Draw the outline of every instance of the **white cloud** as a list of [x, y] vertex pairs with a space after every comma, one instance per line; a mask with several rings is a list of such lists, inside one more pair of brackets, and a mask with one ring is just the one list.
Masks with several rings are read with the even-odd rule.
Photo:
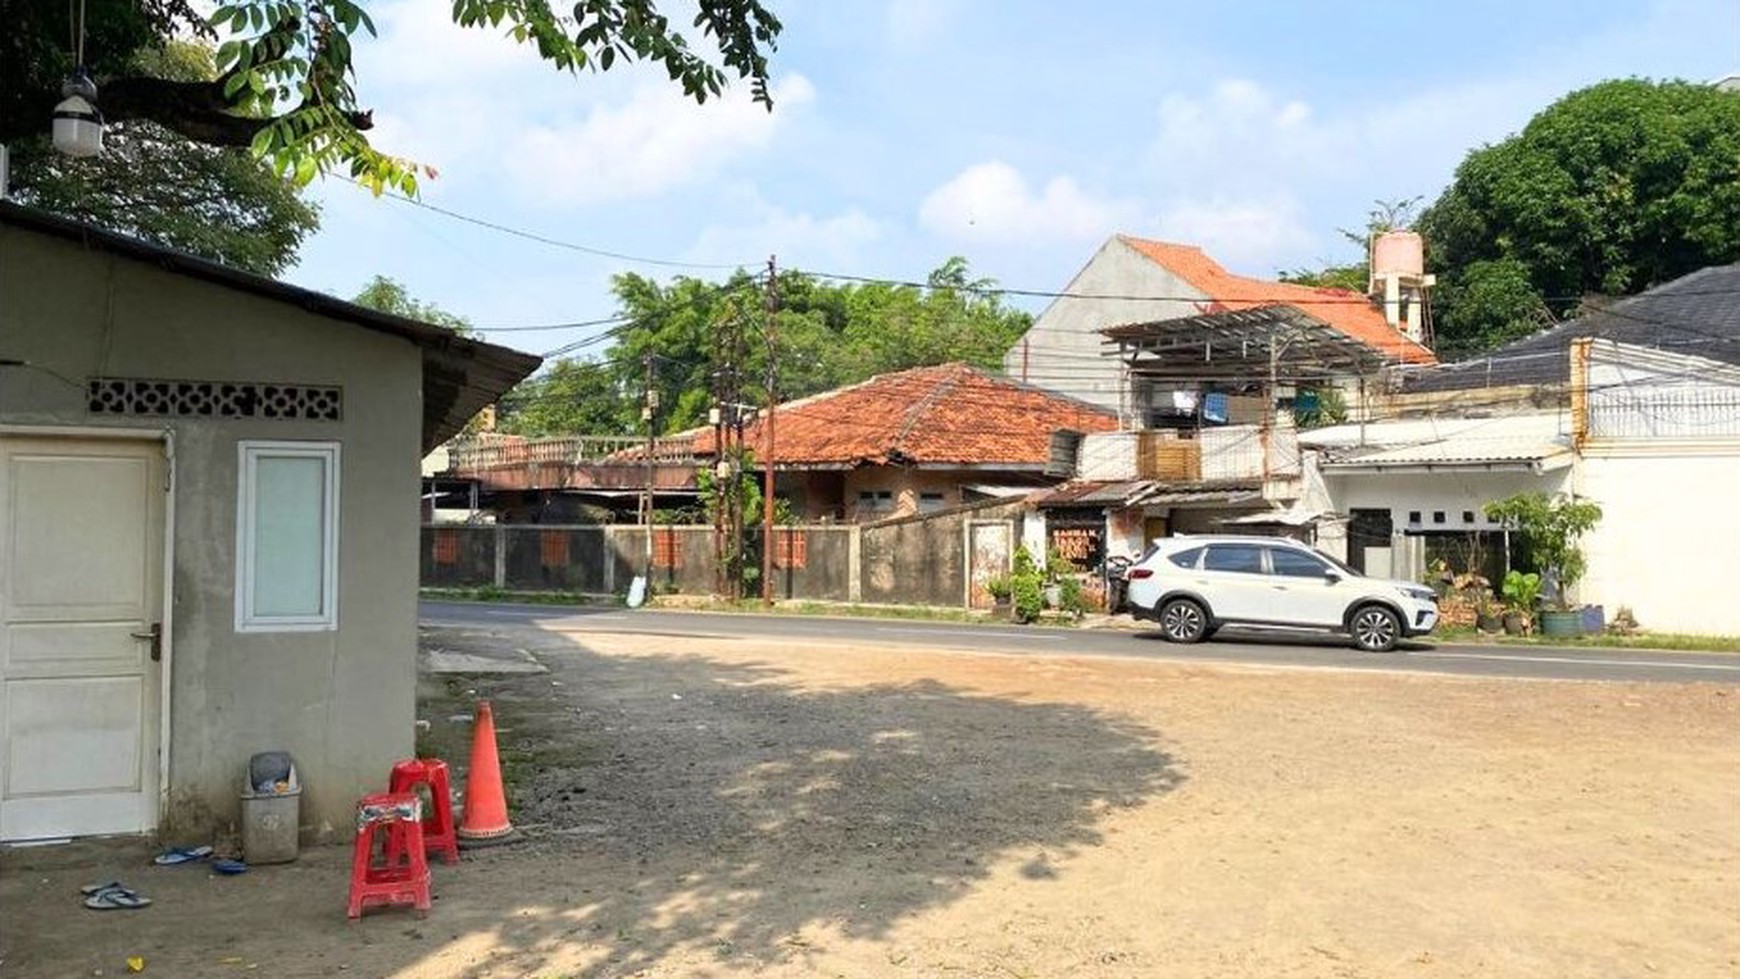
[[1000, 160], [972, 165], [928, 195], [920, 206], [920, 222], [928, 229], [941, 235], [972, 242], [1003, 244], [1036, 240], [1088, 240], [1106, 237], [1134, 219], [1139, 212], [1133, 201], [1097, 198], [1086, 192], [1069, 176], [1054, 177], [1036, 194], [1018, 170]]
[[559, 204], [591, 204], [650, 196], [719, 171], [728, 162], [766, 146], [791, 112], [815, 100], [815, 89], [803, 76], [793, 75], [779, 81], [772, 91], [777, 110], [771, 114], [741, 91], [728, 91], [725, 96], [698, 106], [665, 81], [638, 89], [626, 104], [596, 108], [583, 120], [570, 124], [532, 126], [510, 142], [503, 165], [527, 195]]
[[850, 208], [832, 216], [820, 217], [807, 213], [794, 213], [764, 202], [759, 204], [757, 218], [742, 224], [714, 224], [703, 229], [685, 256], [690, 261], [705, 263], [741, 263], [753, 267], [774, 254], [782, 265], [835, 268], [856, 268], [862, 262], [865, 248], [881, 240], [884, 230], [881, 224], [857, 208]]
[[1303, 207], [1292, 197], [1278, 196], [1264, 200], [1180, 199], [1161, 209], [1157, 233], [1162, 238], [1201, 246], [1205, 252], [1227, 266], [1265, 275], [1285, 257], [1306, 253], [1315, 240], [1307, 225]]

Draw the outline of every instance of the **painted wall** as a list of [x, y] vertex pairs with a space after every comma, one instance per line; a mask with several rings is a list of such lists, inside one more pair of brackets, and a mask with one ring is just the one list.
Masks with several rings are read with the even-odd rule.
[[[1107, 327], [1190, 315], [1198, 311], [1192, 301], [1173, 299], [1141, 301], [1063, 297], [1055, 300], [1037, 317], [1031, 329], [1005, 354], [1004, 371], [1011, 376], [1121, 412], [1126, 410], [1120, 359], [1109, 354], [1098, 331]], [[1147, 295], [1206, 298], [1205, 294], [1114, 237], [1108, 240], [1063, 291], [1096, 295]]]
[[1740, 476], [1740, 439], [1691, 447], [1599, 446], [1591, 444], [1577, 467], [1576, 492], [1603, 507], [1603, 519], [1583, 543], [1589, 571], [1576, 590], [1581, 601], [1605, 606], [1609, 621], [1620, 606], [1630, 607], [1641, 627], [1653, 631], [1740, 636], [1740, 604], [1734, 600], [1734, 584], [1740, 577], [1740, 554], [1732, 545], [1737, 536], [1730, 517]]
[[[0, 356], [24, 359], [75, 380], [98, 375], [198, 380], [267, 381], [343, 386], [343, 422], [142, 418], [88, 414], [83, 391], [37, 370], [7, 369], [0, 387], [0, 422], [173, 430], [176, 445], [169, 802], [161, 821], [164, 834], [187, 840], [237, 821], [244, 764], [256, 750], [288, 749], [300, 767], [303, 829], [324, 837], [347, 831], [355, 798], [384, 784], [391, 762], [413, 750], [414, 716], [421, 355], [410, 342], [311, 314], [295, 307], [171, 274], [148, 264], [84, 250], [71, 243], [12, 228], [0, 228]], [[237, 634], [234, 629], [238, 441], [245, 438], [340, 441], [338, 630], [322, 632]]]
[[[1444, 471], [1425, 473], [1339, 474], [1329, 470], [1323, 476], [1337, 513], [1346, 514], [1355, 509], [1389, 509], [1396, 530], [1451, 531], [1498, 529], [1483, 514], [1483, 504], [1522, 492], [1539, 491], [1551, 494], [1567, 490], [1571, 471], [1567, 468], [1538, 475], [1524, 472]], [[1409, 514], [1419, 510], [1422, 522], [1409, 523]], [[1464, 511], [1472, 512], [1475, 521], [1467, 523], [1462, 520]], [[1433, 522], [1435, 513], [1444, 513], [1444, 523]]]

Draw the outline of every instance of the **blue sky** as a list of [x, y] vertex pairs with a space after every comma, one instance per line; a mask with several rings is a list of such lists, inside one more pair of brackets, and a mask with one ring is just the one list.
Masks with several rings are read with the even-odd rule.
[[[1165, 2], [1146, 0], [767, 0], [787, 25], [774, 61], [776, 111], [749, 104], [746, 85], [696, 107], [657, 72], [634, 69], [567, 77], [503, 38], [451, 26], [446, 2], [407, 0], [370, 4], [381, 36], [357, 45], [358, 91], [375, 110], [377, 146], [439, 168], [421, 194], [426, 203], [547, 237], [614, 252], [703, 266], [765, 263], [830, 272], [917, 279], [955, 253], [1008, 287], [1060, 290], [1104, 238], [1118, 231], [1200, 245], [1234, 271], [1255, 275], [1354, 256], [1335, 229], [1360, 225], [1374, 200], [1437, 196], [1468, 149], [1504, 138], [1557, 96], [1603, 78], [1637, 76], [1706, 80], [1740, 70], [1740, 0], [1462, 2]], [[620, 271], [719, 278], [725, 270], [637, 264], [538, 245], [330, 181], [314, 188], [325, 218], [289, 279], [347, 297], [376, 272], [402, 280], [413, 294], [468, 317], [491, 339], [541, 354], [596, 331], [494, 332], [496, 328], [588, 321], [612, 314], [609, 278]]]

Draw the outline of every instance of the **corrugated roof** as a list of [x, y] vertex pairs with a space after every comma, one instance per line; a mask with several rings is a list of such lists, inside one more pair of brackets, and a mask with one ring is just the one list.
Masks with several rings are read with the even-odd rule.
[[1071, 507], [1121, 506], [1155, 486], [1152, 480], [1097, 481], [1085, 480], [1067, 483], [1031, 497], [1031, 502], [1040, 507]]
[[1740, 364], [1740, 263], [1706, 268], [1494, 350], [1485, 356], [1410, 373], [1403, 377], [1403, 391], [1452, 391], [1487, 387], [1567, 383], [1569, 370], [1568, 349], [1575, 338], [1593, 337]]
[[1502, 464], [1528, 464], [1536, 468], [1557, 468], [1570, 462], [1571, 450], [1563, 416], [1559, 412], [1476, 419], [1428, 419], [1368, 424], [1363, 446], [1358, 442], [1359, 425], [1345, 425], [1300, 434], [1302, 444], [1332, 451], [1334, 456], [1323, 465], [1326, 470], [1340, 469], [1479, 466]]
[[1437, 363], [1434, 353], [1393, 328], [1367, 296], [1349, 290], [1315, 287], [1250, 278], [1229, 272], [1197, 247], [1120, 235], [1120, 239], [1136, 252], [1166, 268], [1212, 299], [1203, 305], [1205, 313], [1247, 309], [1280, 303], [1295, 306], [1400, 363], [1428, 365]]

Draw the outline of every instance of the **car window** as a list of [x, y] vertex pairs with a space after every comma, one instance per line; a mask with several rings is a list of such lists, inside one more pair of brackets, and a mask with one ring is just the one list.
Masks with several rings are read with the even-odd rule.
[[1183, 568], [1195, 568], [1204, 548], [1196, 547], [1177, 552], [1169, 556], [1168, 560], [1177, 566]]
[[1263, 572], [1262, 559], [1262, 548], [1254, 545], [1212, 545], [1207, 547], [1202, 567], [1206, 570], [1251, 573], [1259, 574]]
[[1312, 578], [1322, 578], [1329, 569], [1328, 564], [1310, 555], [1286, 548], [1272, 548], [1269, 550], [1272, 573], [1281, 576]]

